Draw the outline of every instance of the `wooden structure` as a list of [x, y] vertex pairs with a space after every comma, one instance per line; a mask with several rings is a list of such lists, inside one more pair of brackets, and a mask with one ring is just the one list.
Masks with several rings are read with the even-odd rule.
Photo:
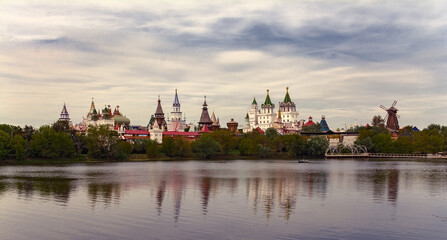
[[388, 130], [391, 132], [397, 132], [399, 129], [398, 119], [399, 115], [397, 113], [398, 109], [395, 108], [397, 101], [394, 101], [391, 107], [389, 108], [387, 108], [382, 105], [380, 107], [386, 111], [387, 111], [387, 116], [385, 117], [386, 125], [387, 130]]

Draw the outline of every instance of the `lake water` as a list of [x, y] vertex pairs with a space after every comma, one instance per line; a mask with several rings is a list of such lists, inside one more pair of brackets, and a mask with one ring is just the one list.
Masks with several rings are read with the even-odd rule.
[[405, 161], [315, 160], [307, 164], [281, 160], [241, 161], [184, 161], [64, 165], [46, 166], [0, 166], [0, 239], [170, 239], [447, 239], [447, 162]]

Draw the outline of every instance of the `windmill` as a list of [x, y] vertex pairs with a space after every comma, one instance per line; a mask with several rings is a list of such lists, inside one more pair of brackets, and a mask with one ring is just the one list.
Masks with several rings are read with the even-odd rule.
[[386, 127], [389, 131], [393, 132], [398, 130], [399, 128], [398, 120], [399, 116], [397, 113], [398, 109], [394, 108], [397, 103], [397, 101], [394, 101], [390, 108], [387, 108], [382, 105], [380, 107], [386, 111], [387, 111], [387, 115], [384, 120], [385, 122], [386, 120]]

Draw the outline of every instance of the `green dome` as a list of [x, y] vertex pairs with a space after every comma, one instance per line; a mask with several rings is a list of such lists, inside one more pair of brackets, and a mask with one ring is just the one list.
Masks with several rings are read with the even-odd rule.
[[130, 124], [130, 120], [126, 117], [122, 115], [115, 115], [112, 119], [114, 120], [115, 124], [118, 123], [119, 125], [123, 124], [127, 125]]

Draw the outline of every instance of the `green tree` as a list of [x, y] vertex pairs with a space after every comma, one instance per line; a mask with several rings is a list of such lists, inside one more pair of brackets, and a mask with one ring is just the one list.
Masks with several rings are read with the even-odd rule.
[[254, 155], [259, 153], [258, 150], [259, 147], [258, 146], [254, 140], [250, 138], [244, 138], [240, 141], [239, 146], [239, 150], [241, 155]]
[[135, 153], [146, 153], [146, 148], [148, 140], [149, 139], [135, 139], [133, 144], [132, 147], [132, 152]]
[[112, 152], [113, 156], [114, 159], [122, 161], [128, 159], [128, 158], [132, 151], [132, 145], [128, 142], [122, 141], [124, 140], [119, 140], [116, 145]]
[[199, 139], [192, 143], [192, 150], [197, 156], [205, 158], [212, 158], [210, 157], [217, 155], [220, 151], [221, 153], [221, 147], [217, 141], [213, 139], [211, 135], [207, 134], [203, 134]]
[[64, 120], [59, 120], [55, 122], [54, 122], [52, 126], [55, 131], [58, 132], [64, 132], [69, 133], [70, 131], [70, 126], [68, 121]]
[[309, 156], [319, 157], [324, 156], [324, 155], [326, 151], [329, 146], [329, 143], [327, 139], [326, 138], [317, 136], [318, 137], [313, 137], [308, 140], [307, 142], [306, 151]]
[[89, 126], [87, 133], [87, 147], [89, 156], [97, 159], [101, 159], [108, 158], [106, 159], [115, 158], [112, 155], [112, 149], [117, 145], [118, 141], [118, 135], [116, 131], [109, 130], [108, 126], [103, 125], [98, 127]]
[[231, 132], [225, 129], [220, 129], [222, 130], [217, 130], [212, 133], [211, 135], [213, 138], [213, 139], [217, 141], [222, 148], [222, 150], [223, 154], [227, 154], [235, 150], [237, 144], [237, 140], [233, 132]]
[[181, 157], [185, 157], [190, 156], [192, 155], [192, 151], [191, 142], [182, 138], [176, 138], [178, 139], [174, 139], [175, 155]]
[[57, 132], [51, 127], [47, 125], [44, 125], [37, 130], [34, 134], [30, 143], [30, 151], [32, 155], [36, 157], [49, 158], [53, 159], [59, 157], [63, 158], [71, 156], [74, 152], [74, 145], [71, 139], [70, 135], [64, 132]]
[[371, 122], [371, 124], [373, 127], [377, 127], [384, 128], [385, 124], [384, 120], [380, 115], [376, 115], [374, 116], [373, 117], [373, 118]]
[[289, 155], [296, 157], [305, 154], [306, 143], [306, 139], [302, 136], [298, 134], [291, 134], [289, 135], [284, 135], [283, 137], [286, 148], [286, 152], [287, 151]]
[[12, 140], [12, 148], [14, 151], [14, 155], [15, 153], [16, 160], [24, 160], [26, 157], [26, 140], [20, 135], [15, 135]]
[[160, 150], [160, 148], [158, 142], [154, 140], [148, 140], [146, 143], [146, 153], [147, 157], [153, 159], [158, 157]]
[[317, 133], [321, 132], [321, 127], [320, 123], [315, 123], [317, 124], [308, 125], [310, 126], [305, 126], [302, 128], [302, 132], [306, 132]]
[[420, 153], [435, 153], [443, 151], [445, 148], [444, 143], [445, 145], [445, 140], [438, 129], [433, 127], [430, 131], [430, 129], [424, 129], [424, 130], [420, 132], [414, 133], [415, 147], [415, 152]]
[[374, 147], [376, 152], [381, 153], [389, 153], [393, 152], [393, 144], [390, 133], [380, 133], [376, 135], [375, 135], [373, 139]]
[[367, 136], [369, 137], [363, 138], [360, 137], [353, 143], [360, 146], [364, 146], [366, 147], [368, 152], [374, 152], [374, 144], [372, 138], [372, 137]]
[[2, 130], [0, 130], [0, 160], [3, 160], [7, 158], [11, 150], [11, 142], [10, 135], [4, 131]]
[[166, 137], [164, 138], [163, 139], [162, 146], [161, 150], [165, 155], [169, 157], [173, 157], [176, 155], [177, 151], [175, 148], [175, 142], [173, 138], [171, 137]]
[[265, 132], [265, 134], [268, 138], [272, 140], [273, 139], [277, 136], [278, 136], [278, 133], [276, 129], [272, 128], [267, 128]]
[[412, 136], [408, 136], [402, 135], [393, 143], [393, 148], [395, 153], [404, 154], [410, 154], [414, 153], [415, 149], [414, 144], [414, 140]]
[[35, 131], [35, 130], [32, 126], [26, 125], [25, 126], [23, 130], [23, 137], [24, 137], [26, 141], [30, 142]]

